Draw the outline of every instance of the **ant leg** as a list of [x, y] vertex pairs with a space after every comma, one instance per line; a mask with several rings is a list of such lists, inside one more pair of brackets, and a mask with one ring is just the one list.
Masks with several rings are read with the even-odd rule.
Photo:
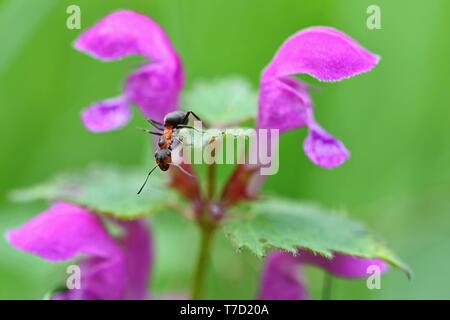
[[153, 124], [161, 125], [162, 127], [163, 123], [160, 122], [152, 119], [150, 118], [148, 118], [147, 121]]
[[173, 165], [179, 169], [185, 174], [195, 179], [196, 179], [196, 177], [183, 168], [182, 167], [181, 165], [175, 164], [171, 164]]
[[192, 129], [198, 132], [202, 132], [203, 134], [203, 131], [197, 129], [191, 126], [187, 125], [179, 125], [175, 128], [179, 129], [180, 128], [187, 128]]
[[[173, 149], [177, 147], [181, 144], [182, 144], [182, 140], [181, 140], [178, 138], [174, 137], [172, 142], [170, 146], [167, 148], [171, 151], [173, 151]], [[177, 142], [177, 144], [174, 143]]]
[[147, 133], [159, 136], [162, 136], [163, 134], [159, 132], [155, 132], [147, 129], [141, 128], [137, 128], [137, 129]]
[[152, 124], [155, 128], [160, 130], [164, 130], [163, 124], [162, 123], [152, 119], [147, 119], [148, 122]]
[[184, 137], [175, 137], [173, 138], [174, 142], [178, 142], [178, 144], [182, 144], [184, 139], [182, 138]]
[[156, 166], [151, 169], [146, 178], [143, 184], [137, 193], [139, 195], [142, 191], [144, 188], [151, 174], [158, 166], [157, 164]]
[[187, 111], [187, 116], [189, 116], [189, 114], [190, 114], [195, 117], [198, 121], [202, 121], [194, 112], [190, 111], [188, 113]]
[[195, 117], [198, 121], [202, 121], [194, 112], [190, 111], [188, 111], [185, 116], [182, 123], [187, 123], [188, 121], [189, 115], [191, 115]]

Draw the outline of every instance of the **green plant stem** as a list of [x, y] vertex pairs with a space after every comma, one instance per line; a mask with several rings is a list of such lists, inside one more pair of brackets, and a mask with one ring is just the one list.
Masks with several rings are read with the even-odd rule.
[[331, 299], [331, 295], [333, 278], [328, 272], [324, 271], [324, 275], [322, 291], [322, 300], [329, 300]]
[[213, 229], [207, 228], [201, 228], [201, 239], [200, 252], [198, 257], [197, 264], [194, 276], [194, 280], [191, 294], [191, 298], [194, 300], [202, 299], [203, 288], [204, 286], [204, 281], [208, 264], [210, 250], [212, 237], [213, 233]]
[[[200, 246], [200, 250], [194, 275], [193, 286], [192, 285], [191, 298], [194, 300], [202, 299], [203, 295], [204, 281], [206, 277], [212, 239], [215, 229], [215, 224], [211, 221], [209, 211], [209, 206], [208, 204], [199, 219], [198, 223], [201, 235]], [[208, 166], [207, 177], [207, 197], [208, 203], [212, 202], [215, 193], [216, 173], [216, 168], [214, 164]]]

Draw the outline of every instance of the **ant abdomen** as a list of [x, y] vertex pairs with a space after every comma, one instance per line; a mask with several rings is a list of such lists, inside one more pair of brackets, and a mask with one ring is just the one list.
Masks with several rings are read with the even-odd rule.
[[167, 114], [164, 119], [164, 126], [168, 126], [176, 127], [179, 125], [186, 124], [187, 120], [188, 120], [186, 116], [187, 113], [183, 111], [174, 111]]

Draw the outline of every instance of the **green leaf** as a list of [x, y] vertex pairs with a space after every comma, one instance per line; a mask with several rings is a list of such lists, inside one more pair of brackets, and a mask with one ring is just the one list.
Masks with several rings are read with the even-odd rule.
[[256, 117], [257, 105], [257, 93], [248, 81], [238, 76], [230, 76], [225, 78], [212, 80], [205, 80], [197, 82], [190, 91], [183, 96], [183, 105], [193, 111], [203, 120], [209, 125], [213, 124], [217, 125], [219, 120], [221, 124], [240, 124]]
[[386, 247], [382, 241], [368, 232], [364, 226], [336, 213], [330, 213], [317, 206], [296, 201], [277, 198], [269, 198], [240, 208], [224, 225], [225, 232], [237, 248], [245, 247], [259, 256], [264, 256], [269, 249], [280, 249], [295, 253], [299, 246], [330, 258], [335, 252], [367, 258], [380, 258], [401, 269], [409, 276], [411, 275], [409, 268], [402, 262]]
[[11, 192], [11, 199], [20, 202], [40, 200], [46, 200], [50, 201], [59, 200], [68, 201], [85, 207], [96, 212], [124, 219], [132, 219], [159, 210], [171, 196], [170, 190], [165, 187], [165, 182], [162, 177], [163, 175], [156, 172], [151, 176], [143, 192], [137, 196], [137, 192], [148, 172], [143, 169], [128, 169], [109, 166], [94, 166], [85, 171], [61, 174], [48, 182], [28, 188]]

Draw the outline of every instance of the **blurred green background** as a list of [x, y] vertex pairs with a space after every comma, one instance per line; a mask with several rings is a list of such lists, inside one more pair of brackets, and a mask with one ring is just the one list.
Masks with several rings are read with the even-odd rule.
[[[44, 208], [45, 204], [19, 205], [8, 203], [7, 190], [40, 182], [60, 171], [85, 167], [94, 161], [134, 165], [142, 163], [144, 139], [134, 128], [145, 121], [136, 114], [132, 124], [118, 132], [94, 135], [84, 129], [79, 120], [80, 110], [91, 102], [118, 94], [123, 76], [135, 67], [128, 61], [103, 64], [73, 50], [70, 45], [80, 31], [66, 29], [66, 8], [70, 3], [81, 6], [82, 29], [87, 27], [104, 15], [118, 8], [134, 9], [150, 16], [163, 26], [183, 60], [186, 73], [186, 87], [190, 87], [195, 80], [240, 73], [257, 86], [259, 73], [285, 38], [302, 28], [314, 25], [328, 25], [346, 32], [370, 50], [382, 56], [381, 63], [370, 73], [338, 83], [317, 85], [320, 89], [314, 93], [317, 117], [324, 127], [343, 141], [353, 154], [342, 168], [329, 171], [313, 166], [306, 158], [300, 146], [307, 131], [301, 128], [282, 137], [280, 172], [269, 179], [265, 190], [291, 197], [319, 201], [331, 208], [344, 209], [353, 217], [363, 221], [384, 239], [413, 269], [415, 276], [410, 282], [396, 269], [383, 276], [381, 290], [367, 290], [364, 280], [334, 282], [332, 298], [383, 299], [450, 298], [450, 128], [450, 41], [450, 2], [446, 0], [385, 1], [361, 0], [324, 1], [290, 0], [231, 0], [223, 1], [201, 0], [0, 0], [0, 130], [1, 144], [0, 175], [0, 231], [20, 224]], [[157, 261], [152, 280], [152, 291], [161, 294], [186, 291], [196, 252], [196, 231], [173, 214], [153, 219], [157, 245]], [[64, 276], [64, 270], [30, 255], [13, 250], [2, 238], [0, 242], [0, 299], [18, 298], [39, 299]], [[255, 294], [260, 263], [248, 254], [235, 254], [224, 238], [218, 237], [208, 278], [208, 298], [252, 298]], [[372, 4], [379, 4], [382, 14], [382, 30], [368, 30], [366, 8]], [[307, 269], [309, 284], [314, 298], [320, 298], [322, 275], [320, 271]]]

